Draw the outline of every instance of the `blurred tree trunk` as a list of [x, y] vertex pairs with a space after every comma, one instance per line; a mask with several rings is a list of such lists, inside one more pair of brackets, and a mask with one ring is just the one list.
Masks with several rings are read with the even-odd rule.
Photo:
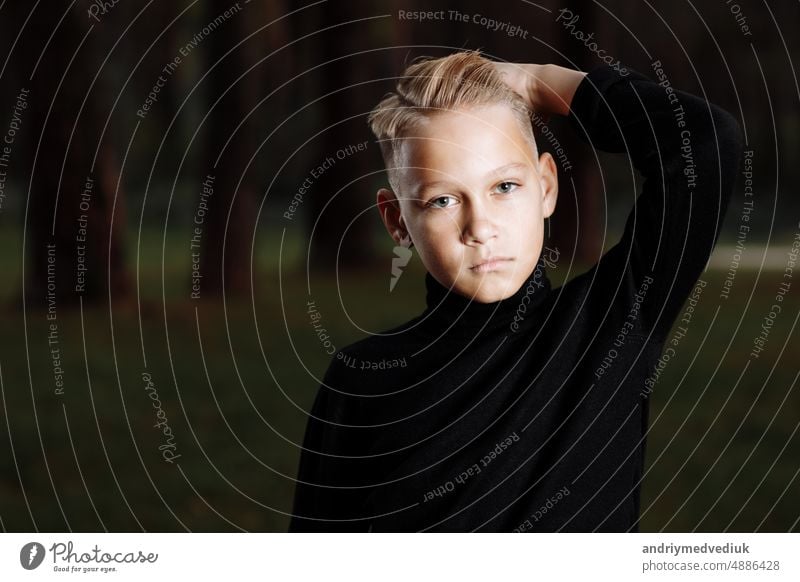
[[[311, 261], [313, 267], [325, 269], [357, 269], [370, 266], [375, 259], [371, 241], [375, 198], [374, 179], [366, 175], [375, 168], [369, 163], [377, 158], [377, 147], [366, 123], [366, 116], [371, 107], [375, 84], [357, 85], [373, 80], [378, 64], [375, 53], [353, 54], [371, 48], [370, 32], [373, 22], [350, 23], [321, 33], [318, 61], [343, 57], [319, 69], [319, 95], [330, 94], [321, 101], [323, 118], [318, 129], [324, 132], [311, 144], [316, 146], [316, 160], [311, 162], [310, 170], [330, 160], [334, 160], [314, 184], [308, 197], [313, 238], [311, 242]], [[324, 26], [376, 15], [374, 9], [363, 10], [351, 2], [339, 3], [328, 2], [322, 6]], [[367, 141], [367, 150], [352, 152], [351, 147]]]
[[[117, 191], [119, 164], [108, 132], [101, 137], [108, 112], [105, 106], [110, 103], [100, 77], [80, 110], [104, 54], [101, 31], [112, 24], [106, 20], [98, 24], [87, 19], [84, 10], [70, 10], [59, 26], [58, 22], [68, 2], [59, 2], [57, 7], [50, 4], [32, 16], [17, 51], [22, 77], [30, 88], [30, 108], [25, 115], [23, 129], [31, 148], [36, 148], [27, 218], [27, 247], [28, 257], [26, 293], [30, 301], [43, 302], [48, 290], [48, 257], [54, 256], [56, 277], [55, 294], [58, 307], [77, 302], [80, 295], [85, 303], [102, 303], [109, 294], [113, 302], [129, 299], [131, 287], [124, 254], [125, 228], [125, 199], [122, 190]], [[93, 28], [79, 49], [79, 45], [92, 24]], [[48, 245], [54, 245], [54, 255], [48, 255]], [[52, 33], [52, 40], [44, 53], [45, 43]]]
[[[382, 63], [388, 63], [391, 67], [385, 77], [399, 77], [410, 62], [408, 58], [411, 50], [410, 46], [413, 42], [413, 25], [409, 20], [393, 18], [382, 24], [390, 29], [387, 37], [391, 39], [392, 49], [389, 54], [389, 59], [381, 58]], [[416, 0], [389, 0], [390, 13], [395, 16], [399, 10], [418, 10]], [[392, 86], [396, 85], [393, 81]]]
[[[202, 296], [214, 296], [223, 293], [236, 296], [248, 293], [250, 288], [249, 269], [250, 250], [255, 228], [255, 190], [252, 177], [254, 170], [252, 164], [245, 175], [245, 167], [255, 148], [255, 132], [252, 119], [237, 130], [237, 126], [253, 108], [259, 96], [259, 68], [246, 72], [257, 60], [255, 41], [251, 38], [226, 55], [236, 45], [247, 36], [249, 22], [253, 22], [257, 4], [250, 4], [224, 22], [205, 40], [207, 76], [205, 82], [209, 114], [206, 119], [204, 163], [200, 170], [199, 183], [205, 182], [208, 176], [213, 176], [213, 193], [207, 200], [208, 209], [204, 217], [200, 255]], [[212, 21], [231, 7], [229, 0], [210, 0], [206, 5], [206, 22]], [[196, 199], [199, 205], [202, 187], [198, 185]]]
[[[132, 28], [126, 35], [129, 40], [118, 47], [122, 60], [131, 67], [144, 57], [132, 79], [133, 88], [128, 90], [138, 97], [147, 96], [165, 66], [181, 55], [179, 51], [185, 44], [187, 37], [191, 39], [195, 29], [190, 19], [191, 11], [180, 17], [186, 6], [163, 2], [150, 5], [139, 19], [139, 25]], [[177, 70], [169, 76], [159, 91], [157, 102], [142, 123], [155, 126], [154, 134], [159, 136], [150, 158], [143, 162], [149, 171], [154, 162], [152, 188], [161, 183], [172, 183], [186, 146], [184, 138], [187, 132], [187, 105], [180, 114], [181, 120], [172, 120], [196, 80], [191, 78], [190, 65], [183, 61]], [[181, 170], [181, 177], [196, 175], [197, 158], [188, 151]], [[121, 4], [113, 10], [123, 12], [127, 20], [131, 22], [144, 7], [139, 4]], [[155, 159], [156, 151], [162, 135], [165, 143]]]

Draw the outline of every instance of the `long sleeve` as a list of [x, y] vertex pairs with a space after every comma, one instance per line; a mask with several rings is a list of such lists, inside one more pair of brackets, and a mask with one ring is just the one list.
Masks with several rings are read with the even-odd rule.
[[334, 358], [319, 389], [310, 413], [305, 433], [298, 471], [293, 512], [288, 532], [302, 532], [367, 531], [369, 525], [368, 520], [358, 518], [363, 517], [362, 506], [368, 492], [364, 484], [371, 476], [364, 470], [366, 460], [361, 458], [364, 447], [364, 430], [347, 425], [357, 424], [357, 396], [349, 396], [336, 391], [343, 390], [339, 362]]
[[606, 285], [608, 294], [625, 313], [632, 308], [638, 291], [646, 284], [638, 315], [640, 330], [652, 330], [657, 340], [665, 338], [713, 251], [733, 188], [743, 146], [740, 127], [729, 113], [703, 99], [679, 90], [669, 94], [664, 86], [633, 70], [624, 77], [608, 66], [601, 66], [591, 71], [580, 84], [572, 101], [569, 119], [580, 137], [598, 149], [609, 152], [627, 152], [633, 166], [644, 178], [642, 189], [628, 218], [620, 241], [601, 258], [590, 276], [596, 275], [593, 284]]

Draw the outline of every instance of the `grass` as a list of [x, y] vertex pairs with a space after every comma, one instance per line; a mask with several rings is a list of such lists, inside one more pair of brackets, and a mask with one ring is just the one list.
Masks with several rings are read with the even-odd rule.
[[[8, 306], [3, 314], [1, 367], [3, 412], [0, 433], [0, 517], [4, 530], [147, 531], [285, 531], [288, 521], [299, 449], [306, 415], [329, 359], [309, 325], [304, 303], [312, 297], [337, 348], [415, 316], [423, 307], [422, 272], [416, 258], [389, 296], [391, 249], [385, 250], [386, 266], [337, 278], [314, 276], [309, 294], [304, 272], [286, 270], [278, 281], [273, 239], [258, 248], [259, 275], [255, 283], [255, 302], [189, 302], [183, 287], [190, 267], [175, 236], [168, 237], [165, 264], [165, 305], [161, 299], [161, 237], [150, 233], [141, 246], [142, 326], [135, 310], [88, 306], [81, 311], [58, 310], [58, 329], [66, 391], [55, 395], [45, 312], [34, 309], [24, 315], [9, 301], [18, 286], [19, 241], [0, 231], [6, 277], [0, 292]], [[750, 358], [750, 349], [780, 283], [780, 273], [741, 270], [727, 302], [718, 298], [725, 272], [710, 271], [698, 311], [651, 397], [651, 428], [647, 450], [647, 473], [642, 492], [642, 530], [781, 531], [798, 528], [798, 399], [795, 381], [799, 369], [792, 327], [799, 308], [796, 293], [788, 295], [760, 358]], [[141, 374], [150, 372], [154, 389], [173, 436], [178, 463], [165, 463], [159, 448], [167, 442]], [[291, 266], [303, 252], [298, 241], [289, 240], [285, 260]]]

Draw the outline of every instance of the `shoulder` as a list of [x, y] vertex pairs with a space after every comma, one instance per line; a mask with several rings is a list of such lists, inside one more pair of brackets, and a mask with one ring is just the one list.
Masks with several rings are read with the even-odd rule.
[[416, 331], [416, 325], [421, 317], [416, 317], [398, 326], [384, 331], [370, 334], [362, 339], [347, 345], [337, 350], [333, 355], [326, 377], [332, 381], [352, 379], [359, 377], [361, 373], [370, 371], [399, 369], [407, 367], [409, 356], [418, 350], [419, 335]]
[[387, 330], [370, 333], [365, 337], [338, 350], [334, 357], [341, 353], [354, 354], [359, 353], [376, 355], [393, 352], [399, 349], [403, 349], [417, 341], [417, 324], [421, 321], [421, 316], [417, 316], [407, 321]]

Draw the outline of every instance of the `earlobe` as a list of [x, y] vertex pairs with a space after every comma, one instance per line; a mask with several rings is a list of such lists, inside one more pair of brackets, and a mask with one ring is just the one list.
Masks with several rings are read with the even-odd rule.
[[398, 200], [393, 192], [385, 188], [378, 189], [376, 197], [378, 210], [385, 227], [393, 240], [398, 243], [404, 238], [405, 228], [404, 221], [401, 214]]
[[401, 232], [397, 231], [395, 240], [401, 247], [409, 248], [413, 247], [413, 242], [411, 239], [410, 234], [406, 231]]
[[540, 157], [540, 181], [542, 196], [542, 206], [543, 216], [546, 218], [551, 216], [555, 209], [558, 192], [558, 181], [557, 170], [554, 159], [551, 154], [545, 152]]

